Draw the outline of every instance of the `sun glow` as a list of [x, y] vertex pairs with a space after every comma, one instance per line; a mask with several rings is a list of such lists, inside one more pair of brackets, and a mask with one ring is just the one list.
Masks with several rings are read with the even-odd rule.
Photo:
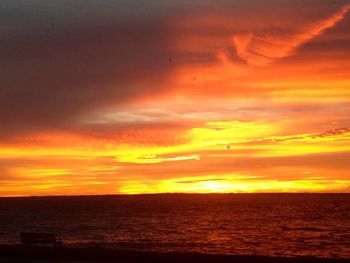
[[[160, 182], [144, 182], [136, 181], [120, 187], [119, 192], [123, 194], [156, 193], [244, 193], [267, 192], [310, 192], [308, 191], [318, 192], [327, 190], [331, 191], [337, 189], [345, 188], [349, 185], [350, 180], [330, 180], [306, 179], [291, 181], [265, 180], [262, 178], [257, 178], [246, 176], [229, 175], [224, 180], [221, 176], [217, 177], [220, 179], [212, 179], [217, 176], [206, 177], [200, 178], [196, 177], [192, 178], [185, 178], [165, 180]], [[328, 187], [330, 183], [332, 186]]]
[[[25, 184], [15, 180], [4, 181], [8, 185], [6, 195], [42, 190], [42, 193], [61, 191], [56, 189], [71, 188], [71, 194], [81, 191], [95, 193], [102, 190], [109, 193], [135, 194], [140, 193], [186, 192], [197, 193], [281, 192], [330, 191], [342, 189], [346, 190], [350, 180], [344, 177], [341, 169], [335, 170], [325, 162], [325, 169], [317, 168], [317, 162], [312, 160], [321, 152], [325, 154], [345, 153], [350, 152], [348, 129], [336, 129], [325, 132], [288, 135], [277, 135], [285, 131], [285, 125], [249, 122], [231, 121], [209, 122], [181, 133], [187, 139], [180, 144], [166, 146], [156, 145], [124, 145], [110, 139], [94, 141], [87, 137], [78, 137], [78, 135], [59, 135], [58, 138], [78, 138], [59, 141], [54, 135], [51, 142], [48, 135], [44, 141], [40, 135], [36, 141], [40, 143], [34, 147], [10, 146], [0, 148], [1, 155], [10, 159], [20, 156], [32, 161], [14, 169], [9, 169], [9, 173], [23, 180]], [[303, 169], [305, 165], [293, 159], [304, 155], [305, 160], [310, 159], [310, 164]], [[338, 163], [343, 166], [343, 158], [332, 159], [333, 165]], [[272, 164], [279, 158], [291, 158], [290, 163], [285, 160]], [[329, 171], [339, 179], [330, 179]], [[98, 186], [95, 190], [91, 188], [92, 184]], [[41, 164], [35, 164], [39, 159]], [[274, 179], [287, 177], [282, 180]], [[35, 188], [27, 185], [35, 185]]]

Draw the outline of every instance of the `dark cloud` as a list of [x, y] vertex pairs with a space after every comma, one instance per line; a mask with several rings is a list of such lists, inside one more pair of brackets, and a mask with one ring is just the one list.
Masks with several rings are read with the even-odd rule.
[[81, 28], [61, 31], [51, 28], [40, 31], [34, 30], [9, 36], [2, 34], [0, 48], [0, 77], [1, 81], [0, 96], [0, 135], [6, 135], [10, 133], [24, 132], [30, 130], [69, 127], [71, 119], [78, 115], [109, 104], [118, 105], [132, 98], [155, 92], [159, 92], [169, 78], [169, 70], [173, 67], [167, 58], [174, 55], [169, 48], [165, 24], [161, 20], [149, 19], [145, 21], [137, 21], [133, 23], [119, 23], [103, 26], [88, 26]]

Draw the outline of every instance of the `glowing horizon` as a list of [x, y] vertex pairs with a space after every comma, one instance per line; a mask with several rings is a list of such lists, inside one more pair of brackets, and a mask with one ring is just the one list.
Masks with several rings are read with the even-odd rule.
[[6, 66], [0, 74], [3, 82], [0, 92], [0, 196], [172, 193], [247, 193], [270, 192], [333, 192], [350, 193], [350, 24], [350, 1], [310, 1], [304, 4], [254, 0], [243, 3], [194, 1], [162, 4], [160, 0], [152, 0], [144, 10], [139, 10], [134, 0], [126, 5], [127, 9], [108, 1], [99, 5], [97, 0], [82, 4], [64, 6], [55, 0], [50, 5], [7, 3], [15, 15], [6, 22], [0, 32], [4, 39], [0, 53]]

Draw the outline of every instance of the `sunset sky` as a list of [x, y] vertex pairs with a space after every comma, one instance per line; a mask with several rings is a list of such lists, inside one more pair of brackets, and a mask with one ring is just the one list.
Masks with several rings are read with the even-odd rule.
[[163, 192], [350, 192], [350, 0], [186, 0], [169, 1], [159, 0], [49, 0], [1, 0], [0, 8], [0, 196], [114, 194], [158, 193]]

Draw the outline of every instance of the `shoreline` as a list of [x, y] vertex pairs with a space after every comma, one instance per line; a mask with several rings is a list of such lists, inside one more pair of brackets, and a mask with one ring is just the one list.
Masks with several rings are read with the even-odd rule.
[[202, 254], [198, 253], [160, 252], [144, 252], [125, 250], [119, 250], [103, 248], [77, 248], [65, 247], [61, 248], [41, 247], [23, 248], [19, 246], [0, 245], [0, 262], [101, 262], [132, 263], [143, 263], [147, 262], [158, 263], [176, 263], [180, 262], [187, 263], [225, 263], [234, 262], [239, 263], [243, 262], [262, 263], [341, 263], [350, 263], [350, 258], [343, 259], [339, 258], [292, 257], [273, 257], [265, 256], [243, 255]]
[[346, 195], [346, 196], [350, 195], [350, 192], [239, 192], [215, 193], [217, 192], [209, 193], [204, 193], [200, 192], [196, 193], [186, 192], [183, 193], [179, 192], [169, 193], [165, 192], [163, 193], [149, 193], [127, 194], [96, 194], [88, 195], [90, 194], [67, 195], [35, 195], [19, 196], [0, 196], [0, 200], [3, 199], [25, 199], [48, 198], [67, 198], [74, 197], [83, 198], [110, 197], [148, 197], [179, 196], [244, 196], [265, 195], [285, 195], [289, 196], [308, 195], [320, 195], [318, 196], [325, 195]]

